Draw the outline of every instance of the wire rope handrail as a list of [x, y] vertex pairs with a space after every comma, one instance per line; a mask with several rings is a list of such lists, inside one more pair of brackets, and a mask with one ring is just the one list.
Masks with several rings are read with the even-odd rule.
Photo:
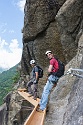
[[71, 68], [69, 69], [68, 70], [64, 75], [69, 75], [69, 74], [73, 76], [76, 76], [80, 78], [83, 78], [83, 75], [79, 73], [83, 73], [83, 69]]

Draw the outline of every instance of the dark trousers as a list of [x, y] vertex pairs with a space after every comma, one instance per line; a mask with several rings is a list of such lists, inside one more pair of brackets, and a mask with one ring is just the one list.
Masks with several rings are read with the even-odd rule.
[[[39, 83], [34, 84], [33, 81], [29, 81], [27, 85], [28, 89], [28, 92], [32, 94], [34, 97], [35, 99], [37, 96], [38, 84]], [[32, 90], [32, 86], [33, 84], [33, 88]]]

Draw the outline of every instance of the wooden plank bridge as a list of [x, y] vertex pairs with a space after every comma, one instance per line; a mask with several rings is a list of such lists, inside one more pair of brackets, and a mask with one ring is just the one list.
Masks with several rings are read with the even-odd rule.
[[31, 95], [27, 93], [26, 90], [27, 89], [18, 89], [18, 93], [28, 101], [33, 105], [34, 105], [34, 109], [33, 110], [29, 116], [26, 120], [24, 124], [25, 125], [35, 125], [33, 124], [38, 125], [44, 125], [44, 121], [46, 113], [46, 108], [43, 112], [39, 112], [35, 110], [37, 109], [40, 99], [38, 97], [36, 101], [35, 99], [34, 101], [33, 96], [29, 97]]

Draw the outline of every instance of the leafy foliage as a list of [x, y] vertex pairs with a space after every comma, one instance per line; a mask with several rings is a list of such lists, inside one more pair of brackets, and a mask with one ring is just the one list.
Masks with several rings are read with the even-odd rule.
[[0, 76], [0, 106], [3, 102], [3, 98], [12, 90], [14, 83], [16, 83], [18, 80], [20, 76], [19, 72], [17, 72], [17, 68], [18, 64], [17, 65], [13, 67], [8, 70], [1, 73]]

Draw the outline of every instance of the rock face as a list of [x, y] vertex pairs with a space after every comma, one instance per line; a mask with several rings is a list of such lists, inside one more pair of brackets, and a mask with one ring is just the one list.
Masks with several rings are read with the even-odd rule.
[[69, 61], [72, 57], [73, 56], [76, 54], [76, 50], [78, 43], [78, 41], [76, 41], [77, 35], [80, 31], [80, 29], [82, 29], [83, 14], [83, 10], [82, 5], [83, 7], [83, 1], [81, 0], [77, 1], [79, 0], [67, 0], [64, 4], [60, 9], [58, 12], [58, 13], [55, 18], [56, 18], [56, 19], [58, 23], [58, 27], [61, 35], [60, 34], [61, 38], [61, 42], [63, 46], [64, 54], [67, 61]]
[[81, 125], [83, 124], [83, 109], [82, 111], [83, 107], [83, 100], [82, 96], [83, 92], [83, 84], [82, 86], [83, 80], [81, 79], [80, 79], [76, 81], [72, 89], [72, 93], [71, 91], [70, 95], [67, 108], [66, 111], [65, 115], [64, 113], [63, 121], [63, 125], [72, 125], [76, 124]]
[[[83, 97], [82, 99], [83, 91], [83, 78], [81, 78], [69, 75], [67, 75], [63, 77], [58, 81], [58, 85], [57, 86], [51, 94], [50, 96], [49, 105], [49, 112], [47, 114], [46, 118], [45, 125], [55, 125], [59, 123], [59, 125], [82, 125], [83, 123], [83, 109], [82, 111], [83, 105]], [[83, 69], [83, 33], [79, 35], [81, 36], [80, 37], [78, 43], [78, 50], [77, 54], [66, 66], [66, 70], [70, 68], [70, 67], [74, 68]], [[83, 73], [80, 74], [83, 75]], [[79, 49], [80, 47], [80, 51]]]
[[5, 121], [4, 122], [5, 118], [6, 108], [6, 103], [5, 103], [1, 106], [0, 107], [0, 125], [4, 125]]
[[[34, 58], [38, 64], [40, 64], [44, 69], [47, 65], [47, 62], [43, 60], [46, 60], [45, 53], [47, 49], [53, 50], [53, 52], [57, 55], [55, 56], [59, 55], [59, 56], [65, 63], [65, 59], [63, 53], [63, 48], [60, 39], [60, 34], [58, 30], [57, 23], [55, 19], [55, 17], [59, 9], [64, 2], [64, 0], [63, 1], [49, 0], [31, 0], [29, 1], [27, 0], [25, 6], [24, 26], [23, 31], [23, 48], [22, 63], [22, 67], [23, 73], [27, 74], [29, 72], [30, 68], [29, 61]], [[26, 70], [27, 68], [27, 72]]]
[[[83, 109], [82, 111], [83, 105], [83, 96], [82, 98], [83, 90], [83, 83], [82, 85], [83, 81], [83, 78], [77, 78], [74, 82], [74, 84], [71, 90], [70, 95], [68, 101], [68, 103], [66, 111], [63, 118], [63, 125], [75, 125], [73, 124], [78, 125], [82, 125], [83, 123]], [[80, 68], [83, 69], [83, 33], [80, 37], [79, 42], [79, 46], [77, 47], [80, 47], [80, 52], [78, 49], [78, 55], [80, 55], [81, 59], [80, 57], [81, 64]], [[83, 72], [80, 74], [83, 75]]]
[[[38, 65], [39, 64], [44, 70], [44, 76], [39, 82], [39, 95], [41, 96], [42, 91], [45, 84], [46, 80], [47, 67], [49, 63], [45, 56], [46, 49], [47, 50], [52, 50], [55, 55], [66, 64], [65, 70], [65, 74], [69, 68], [79, 68], [83, 69], [83, 0], [30, 0], [26, 0], [24, 15], [24, 19], [23, 36], [23, 50], [21, 64], [22, 70], [22, 75], [26, 76], [24, 77], [23, 77], [17, 85], [15, 89], [19, 87], [24, 87], [28, 80], [28, 76], [31, 70], [31, 68], [29, 62], [31, 59], [35, 59]], [[43, 124], [48, 125], [83, 125], [83, 97], [82, 99], [83, 91], [83, 79], [78, 77], [69, 75], [66, 75], [59, 79], [59, 80], [56, 88], [54, 88], [50, 95], [49, 104], [49, 111], [46, 116], [45, 123]], [[11, 96], [9, 103], [6, 100], [6, 104], [8, 104], [8, 110], [5, 114], [7, 115], [7, 119], [5, 123], [2, 122], [1, 125], [14, 125], [18, 124], [23, 125], [24, 121], [29, 114], [28, 113], [27, 108], [23, 109], [22, 107], [24, 107], [31, 104], [27, 104], [20, 95], [17, 94], [17, 91], [14, 91]], [[1, 118], [5, 121], [6, 116], [4, 115], [3, 114]]]
[[[44, 68], [48, 65], [45, 55], [45, 51], [49, 49], [53, 51], [55, 55], [59, 58], [66, 64], [76, 55], [77, 49], [78, 47], [77, 36], [82, 28], [83, 10], [82, 5], [83, 7], [83, 3], [82, 0], [78, 1], [79, 0], [66, 0], [68, 1], [62, 0], [63, 1], [57, 0], [59, 1], [53, 0], [40, 0], [42, 1], [36, 0], [31, 0], [29, 1], [27, 0], [25, 6], [24, 26], [23, 29], [23, 48], [22, 63], [22, 67], [23, 73], [27, 74], [30, 72], [30, 68], [29, 61], [34, 58], [38, 64], [39, 64]], [[42, 60], [46, 60], [45, 63], [43, 63], [44, 61]]]
[[23, 37], [24, 41], [30, 41], [35, 39], [39, 33], [40, 33], [46, 30], [48, 27], [50, 23], [51, 22], [53, 21], [57, 12], [59, 8], [59, 6], [58, 2], [57, 2], [54, 0], [40, 0], [42, 1], [36, 0], [29, 0], [31, 1], [26, 0], [25, 9], [24, 25], [23, 33]]

